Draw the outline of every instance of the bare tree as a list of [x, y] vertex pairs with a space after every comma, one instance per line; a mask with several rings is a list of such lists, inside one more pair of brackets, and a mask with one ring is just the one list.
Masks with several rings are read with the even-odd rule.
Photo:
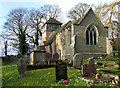
[[[42, 36], [41, 28], [43, 23], [44, 15], [43, 11], [42, 13], [40, 9], [37, 10], [33, 9], [30, 11], [30, 27], [32, 30], [32, 34], [29, 34], [28, 37], [31, 38], [31, 39], [35, 46], [36, 44], [38, 47], [39, 43], [38, 41], [39, 39], [39, 35]], [[35, 34], [35, 38], [33, 37]], [[33, 36], [32, 37], [32, 35], [33, 35]]]
[[[111, 28], [109, 28], [111, 31], [111, 44], [114, 48], [114, 36], [116, 31], [117, 38], [119, 33], [118, 32], [118, 10], [117, 12], [118, 8], [119, 7], [117, 7], [120, 1], [115, 1], [110, 3], [104, 3], [102, 6], [101, 4], [96, 7], [95, 10], [96, 13], [104, 24], [109, 26]], [[117, 26], [116, 24], [117, 22]]]
[[104, 5], [100, 4], [99, 5], [95, 7], [95, 11], [96, 13], [99, 17], [104, 23], [104, 24], [108, 24], [112, 25], [112, 21], [116, 20], [117, 18], [118, 20], [118, 13], [117, 9], [119, 8], [117, 8], [119, 1], [113, 1], [115, 2], [107, 3], [102, 4]]
[[86, 11], [87, 11], [90, 6], [86, 4], [82, 3], [80, 3], [76, 5], [71, 9], [70, 10], [68, 13], [68, 17], [72, 19], [73, 20], [75, 20], [84, 16]]
[[59, 18], [61, 14], [61, 8], [57, 5], [53, 5], [47, 4], [49, 5], [43, 5], [45, 6], [41, 7], [41, 9], [44, 13], [45, 19], [46, 22], [49, 18], [52, 18], [59, 19]]
[[27, 43], [26, 38], [26, 31], [28, 28], [29, 24], [28, 21], [29, 23], [28, 18], [28, 13], [27, 9], [20, 8], [18, 9], [14, 9], [10, 11], [7, 17], [7, 22], [5, 22], [4, 27], [4, 28], [8, 30], [8, 35], [10, 35], [6, 38], [10, 40], [11, 41], [15, 41], [10, 43], [12, 44], [15, 45], [18, 47], [19, 45], [19, 52], [20, 50], [21, 54], [25, 54], [27, 51], [27, 45], [26, 41]]
[[33, 44], [38, 46], [39, 44], [39, 42], [38, 42], [42, 35], [41, 28], [45, 21], [46, 22], [49, 18], [53, 18], [58, 19], [60, 17], [61, 13], [61, 7], [60, 9], [58, 5], [45, 5], [39, 9], [35, 10], [37, 9], [32, 9], [30, 12], [30, 27], [32, 31], [33, 32], [28, 34], [30, 35], [27, 34], [27, 35], [30, 39], [30, 42], [35, 43]]

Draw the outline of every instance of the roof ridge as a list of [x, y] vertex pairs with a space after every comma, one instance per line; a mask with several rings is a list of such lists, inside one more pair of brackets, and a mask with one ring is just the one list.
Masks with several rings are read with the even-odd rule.
[[84, 16], [81, 17], [74, 21], [73, 24], [77, 24], [81, 22], [83, 20], [90, 10], [92, 10], [92, 6], [91, 8], [90, 6], [87, 12], [85, 12]]
[[63, 24], [54, 18], [51, 18], [45, 22], [45, 24], [48, 23], [52, 23], [61, 24]]

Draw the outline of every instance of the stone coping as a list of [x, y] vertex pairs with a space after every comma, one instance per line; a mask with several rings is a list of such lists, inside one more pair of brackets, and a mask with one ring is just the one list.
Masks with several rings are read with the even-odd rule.
[[107, 53], [78, 53], [81, 54], [85, 54], [83, 55], [90, 54], [96, 55], [95, 54], [97, 55], [98, 54], [102, 55], [101, 54], [107, 55]]
[[42, 50], [33, 50], [31, 51], [30, 52], [30, 53], [35, 52], [43, 52], [44, 53], [48, 51]]

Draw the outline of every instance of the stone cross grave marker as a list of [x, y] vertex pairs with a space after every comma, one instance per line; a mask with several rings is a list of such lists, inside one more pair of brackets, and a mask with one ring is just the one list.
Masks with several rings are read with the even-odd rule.
[[26, 75], [27, 65], [26, 60], [24, 58], [20, 58], [18, 61], [17, 65], [18, 69], [18, 78], [23, 77]]
[[67, 65], [64, 63], [58, 63], [55, 68], [56, 72], [56, 82], [60, 81], [61, 79], [66, 80], [67, 80]]

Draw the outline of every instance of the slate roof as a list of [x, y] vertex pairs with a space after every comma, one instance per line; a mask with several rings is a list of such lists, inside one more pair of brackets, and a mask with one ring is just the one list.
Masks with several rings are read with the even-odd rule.
[[72, 22], [70, 21], [68, 22], [61, 27], [56, 30], [49, 38], [46, 42], [45, 45], [46, 46], [50, 44], [55, 40], [57, 33], [61, 32], [62, 31], [66, 28], [70, 26]]
[[44, 24], [63, 24], [54, 18], [51, 18]]

